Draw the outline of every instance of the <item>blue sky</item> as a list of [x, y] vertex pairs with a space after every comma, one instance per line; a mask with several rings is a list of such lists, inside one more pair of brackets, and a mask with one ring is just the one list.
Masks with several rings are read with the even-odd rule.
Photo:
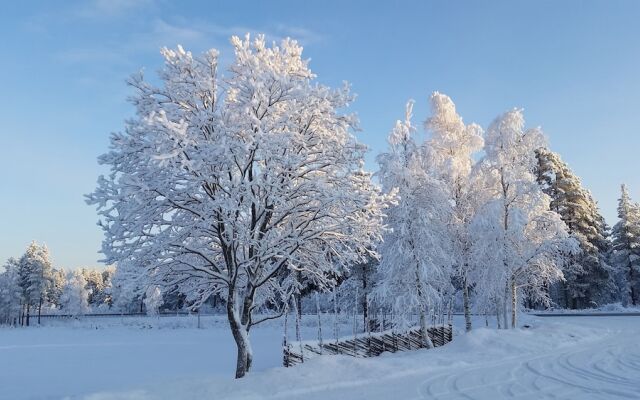
[[180, 44], [196, 53], [215, 46], [223, 53], [223, 60], [231, 59], [229, 36], [260, 32], [275, 40], [288, 36], [296, 38], [305, 46], [304, 56], [311, 59], [311, 67], [321, 82], [334, 86], [348, 80], [359, 97], [351, 109], [359, 114], [362, 130], [359, 138], [372, 148], [366, 164], [373, 170], [373, 157], [385, 148], [385, 138], [395, 120], [402, 117], [406, 99], [416, 99], [416, 124], [428, 117], [427, 96], [436, 89], [451, 96], [467, 122], [476, 122], [486, 127], [495, 116], [512, 107], [523, 107], [528, 126], [543, 126], [553, 150], [559, 152], [592, 191], [609, 223], [614, 223], [620, 183], [627, 182], [636, 200], [640, 200], [640, 180], [637, 175], [640, 117], [640, 1], [422, 1], [408, 2], [336, 1], [198, 1], [154, 1], [100, 0], [79, 2], [6, 2], [0, 15], [0, 132], [2, 151], [0, 158], [0, 263], [11, 256], [19, 256], [32, 239], [49, 244], [56, 265], [68, 268], [98, 265], [101, 234], [94, 209], [84, 204], [83, 195], [91, 191], [101, 170], [95, 158], [107, 150], [109, 132], [120, 130], [132, 111], [125, 99], [130, 93], [123, 80], [142, 67], [152, 76], [161, 64], [158, 48]]

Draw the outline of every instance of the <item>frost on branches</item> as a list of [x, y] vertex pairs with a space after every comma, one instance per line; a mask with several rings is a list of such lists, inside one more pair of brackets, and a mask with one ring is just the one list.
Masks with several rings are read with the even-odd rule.
[[568, 236], [567, 228], [558, 214], [549, 209], [550, 198], [542, 190], [535, 178], [536, 159], [535, 150], [544, 146], [545, 140], [540, 129], [524, 130], [524, 119], [521, 111], [516, 109], [505, 113], [491, 124], [485, 136], [485, 156], [479, 166], [480, 178], [486, 187], [485, 200], [472, 222], [473, 238], [474, 279], [478, 284], [479, 297], [484, 299], [486, 308], [493, 303], [499, 321], [502, 314], [502, 325], [507, 327], [507, 309], [511, 308], [511, 326], [516, 327], [517, 312], [522, 296], [518, 290], [524, 291], [530, 297], [546, 301], [547, 293], [544, 289], [546, 285], [563, 278], [559, 263], [563, 256], [576, 251], [577, 243]]
[[198, 58], [180, 48], [161, 50], [166, 62], [159, 74], [163, 85], [155, 87], [137, 75], [128, 82], [137, 92], [132, 101], [137, 110], [136, 117], [126, 123], [125, 133], [112, 134], [110, 151], [99, 159], [111, 168], [109, 176], [99, 178], [97, 190], [88, 197], [88, 202], [98, 206], [105, 237], [102, 250], [108, 263], [129, 262], [149, 278], [147, 283], [165, 287], [176, 287], [197, 305], [216, 293], [225, 298], [229, 324], [238, 349], [236, 377], [243, 377], [250, 368], [252, 357], [249, 335], [251, 327], [278, 314], [258, 318], [256, 313], [285, 302], [285, 286], [290, 285], [292, 272], [298, 271], [322, 285], [332, 285], [330, 271], [364, 261], [382, 231], [382, 213], [386, 201], [371, 182], [371, 175], [362, 170], [365, 146], [357, 142], [352, 133], [357, 119], [340, 111], [353, 100], [347, 87], [335, 90], [316, 83], [297, 42], [287, 39], [278, 46], [267, 47], [263, 35], [251, 41], [249, 37], [231, 39], [236, 58], [224, 80], [217, 79], [218, 51], [212, 50]]
[[471, 330], [470, 287], [473, 283], [469, 278], [471, 241], [469, 226], [478, 206], [478, 195], [479, 189], [474, 187], [474, 180], [471, 174], [474, 163], [472, 156], [483, 148], [482, 128], [476, 124], [465, 125], [461, 117], [457, 114], [455, 105], [449, 97], [436, 91], [430, 97], [432, 116], [425, 122], [425, 127], [432, 134], [428, 144], [430, 167], [435, 176], [442, 181], [447, 201], [451, 208], [448, 229], [451, 240], [451, 255], [455, 272], [455, 277], [460, 283], [463, 296], [463, 306], [467, 331]]
[[32, 308], [37, 307], [38, 313], [38, 324], [40, 321], [40, 317], [43, 306], [47, 298], [47, 294], [51, 285], [52, 267], [49, 251], [46, 245], [39, 245], [34, 241], [27, 247], [26, 251], [18, 261], [18, 268], [19, 284], [22, 290], [22, 297], [24, 312], [26, 315], [26, 325], [29, 325], [30, 313]]
[[443, 299], [443, 292], [449, 291], [451, 258], [446, 222], [451, 218], [445, 190], [440, 182], [428, 173], [429, 163], [424, 146], [417, 145], [413, 137], [414, 129], [411, 123], [413, 101], [407, 104], [405, 120], [397, 122], [388, 139], [389, 151], [378, 156], [380, 168], [378, 175], [385, 191], [399, 196], [397, 203], [389, 208], [386, 222], [391, 230], [384, 235], [384, 242], [380, 244], [381, 261], [379, 267], [380, 283], [376, 291], [377, 295], [384, 303], [389, 304], [398, 325], [405, 328], [408, 322], [407, 318], [413, 314], [419, 314], [421, 327], [427, 347], [431, 347], [430, 339], [426, 333], [428, 316]]
[[159, 314], [159, 309], [163, 303], [162, 293], [160, 287], [153, 285], [148, 287], [145, 293], [144, 305], [145, 305], [147, 315], [153, 316]]
[[87, 282], [84, 276], [80, 270], [77, 270], [69, 272], [66, 285], [65, 284], [61, 298], [62, 309], [68, 314], [75, 316], [83, 315], [90, 310], [88, 302], [89, 292], [86, 287]]

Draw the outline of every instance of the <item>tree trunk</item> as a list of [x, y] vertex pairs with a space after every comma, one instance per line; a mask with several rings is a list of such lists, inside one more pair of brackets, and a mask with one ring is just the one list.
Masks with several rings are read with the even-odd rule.
[[416, 284], [417, 294], [420, 301], [419, 311], [420, 323], [421, 332], [425, 347], [429, 349], [433, 348], [433, 344], [428, 334], [427, 325], [427, 318], [426, 301], [421, 282], [419, 270], [419, 266], [420, 265], [416, 264]]
[[421, 307], [420, 316], [420, 322], [421, 332], [425, 347], [428, 349], [430, 349], [434, 347], [432, 342], [429, 336], [427, 326], [427, 319], [426, 312], [427, 311], [422, 308]]
[[30, 306], [31, 305], [27, 304], [26, 311], [26, 326], [29, 326], [30, 324]]
[[467, 332], [472, 331], [472, 325], [470, 311], [470, 304], [469, 291], [468, 284], [466, 276], [463, 279], [463, 305], [464, 309], [465, 327]]
[[299, 292], [298, 294], [294, 295], [294, 299], [296, 303], [296, 311], [298, 319], [301, 319], [302, 315], [302, 305], [301, 300], [302, 296]]
[[633, 267], [631, 264], [629, 271], [629, 282], [630, 296], [631, 304], [634, 306], [638, 305], [637, 304], [637, 294], [635, 293], [634, 282]]
[[517, 326], [517, 288], [516, 284], [515, 279], [513, 276], [511, 279], [511, 304], [512, 308], [511, 313], [511, 325], [512, 329], [516, 328]]
[[38, 325], [40, 325], [41, 321], [41, 313], [42, 303], [43, 301], [41, 296], [39, 300], [38, 311]]
[[503, 302], [502, 306], [503, 328], [504, 329], [508, 329], [508, 310], [507, 303], [508, 305], [508, 300], [510, 297], [510, 285], [508, 281], [505, 285], [505, 290], [504, 295], [502, 301]]
[[248, 331], [245, 326], [241, 323], [240, 317], [236, 309], [236, 300], [232, 290], [230, 288], [227, 304], [227, 314], [233, 337], [237, 347], [237, 361], [235, 377], [236, 379], [244, 377], [250, 369], [252, 360], [250, 343], [249, 342]]
[[363, 264], [362, 278], [363, 294], [362, 300], [363, 316], [363, 322], [364, 330], [367, 331], [368, 329], [368, 313], [367, 290], [367, 286], [366, 265], [368, 264]]

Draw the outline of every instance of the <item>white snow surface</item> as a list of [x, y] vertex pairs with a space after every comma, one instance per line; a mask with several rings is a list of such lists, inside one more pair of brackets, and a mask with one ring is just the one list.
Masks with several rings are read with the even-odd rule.
[[[281, 326], [276, 322], [255, 329], [251, 334], [255, 357], [255, 368], [245, 379], [232, 380], [235, 357], [233, 341], [222, 319], [212, 317], [202, 318], [203, 329], [197, 329], [193, 318], [85, 320], [81, 322], [57, 321], [46, 326], [26, 329], [0, 329], [0, 399], [83, 399], [87, 400], [226, 399], [395, 399], [640, 399], [640, 316], [615, 316], [617, 317], [522, 318], [531, 327], [512, 330], [484, 329], [484, 320], [474, 320], [476, 327], [471, 334], [457, 333], [453, 343], [437, 349], [383, 355], [377, 358], [359, 359], [343, 356], [322, 356], [294, 368], [281, 368]], [[316, 333], [312, 317], [303, 323], [304, 338], [313, 338]], [[462, 317], [456, 317], [455, 324], [462, 327]]]

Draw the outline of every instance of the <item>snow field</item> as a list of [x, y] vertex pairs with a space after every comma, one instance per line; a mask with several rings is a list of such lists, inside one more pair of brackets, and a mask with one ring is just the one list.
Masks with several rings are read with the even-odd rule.
[[[230, 334], [219, 317], [202, 317], [202, 329], [195, 329], [194, 321], [184, 317], [121, 319], [130, 322], [128, 326], [118, 326], [118, 321], [93, 320], [28, 329], [0, 329], [0, 399], [14, 400], [29, 399], [141, 400], [172, 399], [357, 399], [547, 399], [640, 399], [640, 348], [637, 344], [640, 325], [640, 317], [598, 317], [536, 318], [523, 316], [532, 328], [505, 331], [483, 328], [485, 320], [475, 319], [476, 329], [469, 335], [460, 334], [462, 316], [454, 319], [459, 332], [453, 343], [437, 349], [384, 355], [378, 358], [358, 359], [342, 356], [320, 357], [297, 367], [286, 369], [281, 367], [282, 327], [277, 321], [255, 329], [251, 334], [256, 369], [243, 380], [232, 380], [236, 349]], [[316, 337], [315, 317], [309, 316], [303, 319], [303, 337], [309, 339]], [[344, 320], [341, 326], [344, 334], [351, 328]]]

